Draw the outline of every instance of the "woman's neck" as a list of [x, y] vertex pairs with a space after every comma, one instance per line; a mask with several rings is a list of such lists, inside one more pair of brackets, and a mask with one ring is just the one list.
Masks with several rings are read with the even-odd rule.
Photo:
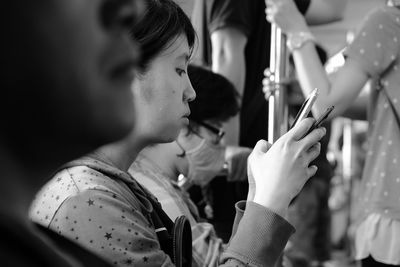
[[127, 171], [136, 158], [140, 151], [148, 145], [148, 141], [144, 138], [140, 138], [135, 132], [133, 132], [125, 138], [117, 142], [112, 143], [101, 147], [94, 152], [93, 153], [97, 158], [117, 168], [122, 171]]
[[152, 146], [147, 147], [141, 151], [141, 155], [145, 156], [146, 158], [154, 164], [165, 174], [171, 179], [175, 181], [178, 179], [178, 176], [181, 172], [179, 162], [178, 164], [179, 159], [176, 155], [176, 149], [174, 143], [165, 143], [163, 144], [159, 144]]
[[139, 152], [143, 148], [129, 148], [121, 143], [114, 143], [102, 147], [93, 152], [94, 156], [100, 160], [121, 170], [126, 172], [130, 166], [136, 158]]

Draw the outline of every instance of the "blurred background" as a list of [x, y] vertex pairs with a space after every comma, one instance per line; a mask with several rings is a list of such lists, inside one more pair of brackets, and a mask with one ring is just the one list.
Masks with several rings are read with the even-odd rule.
[[[330, 56], [336, 53], [345, 46], [346, 42], [346, 35], [348, 31], [352, 31], [357, 28], [361, 21], [364, 16], [372, 9], [377, 6], [384, 5], [386, 0], [349, 0], [348, 3], [343, 20], [325, 25], [312, 27], [314, 33], [318, 40], [324, 47], [328, 52]], [[190, 16], [192, 12], [193, 4], [195, 0], [176, 0], [186, 12]], [[336, 0], [329, 0], [334, 1]]]
[[[353, 222], [357, 215], [357, 211], [354, 207], [355, 197], [357, 193], [359, 182], [361, 178], [365, 152], [366, 133], [368, 126], [367, 121], [357, 121], [339, 117], [333, 121], [332, 128], [332, 135], [329, 146], [328, 158], [335, 167], [335, 174], [332, 180], [331, 187], [331, 194], [329, 200], [329, 206], [332, 215], [331, 222], [331, 238], [333, 250], [332, 260], [323, 266], [352, 267], [357, 266], [355, 262], [351, 260], [353, 256], [352, 240], [354, 232], [353, 229]], [[348, 0], [343, 20], [323, 25], [311, 27], [312, 31], [320, 45], [327, 51], [329, 59], [326, 68], [328, 72], [332, 72], [337, 67], [343, 64], [343, 58], [340, 53], [357, 30], [363, 19], [372, 9], [386, 4], [386, 0]], [[189, 16], [191, 16], [193, 5], [195, 0], [176, 0], [182, 7]]]

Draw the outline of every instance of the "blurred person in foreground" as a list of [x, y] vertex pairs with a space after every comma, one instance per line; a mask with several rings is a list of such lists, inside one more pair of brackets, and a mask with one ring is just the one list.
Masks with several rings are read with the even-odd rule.
[[143, 7], [140, 1], [64, 1], [58, 0], [37, 2], [33, 1], [16, 0], [3, 3], [1, 10], [1, 29], [3, 37], [1, 54], [3, 69], [1, 84], [2, 91], [0, 145], [1, 171], [3, 182], [0, 191], [0, 227], [2, 234], [0, 245], [1, 266], [108, 266], [104, 261], [71, 242], [31, 222], [28, 218], [28, 209], [35, 194], [58, 166], [105, 143], [118, 140], [129, 132], [134, 122], [133, 96], [130, 88], [139, 53], [138, 47], [129, 36], [130, 27]]

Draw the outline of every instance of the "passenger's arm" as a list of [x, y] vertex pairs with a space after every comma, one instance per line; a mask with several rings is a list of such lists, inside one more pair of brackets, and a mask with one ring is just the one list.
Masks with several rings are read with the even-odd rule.
[[[304, 95], [309, 95], [314, 88], [319, 88], [319, 96], [313, 108], [314, 115], [318, 117], [329, 106], [334, 105], [335, 109], [330, 116], [340, 115], [349, 107], [356, 98], [367, 81], [369, 77], [368, 75], [355, 60], [347, 59], [345, 64], [338, 72], [334, 80], [330, 82], [328, 76], [319, 59], [313, 42], [309, 41], [304, 43], [301, 47], [292, 51], [298, 77]], [[302, 32], [310, 32], [310, 31], [303, 16], [298, 11], [292, 0], [267, 0], [270, 8], [267, 9], [267, 17], [269, 21], [277, 23], [282, 30], [288, 35], [288, 39], [292, 35]]]
[[248, 266], [273, 267], [279, 258], [289, 238], [294, 233], [294, 227], [283, 218], [272, 211], [264, 207], [253, 202], [247, 202], [242, 201], [237, 204], [237, 209], [236, 223], [233, 230], [235, 234], [231, 239], [230, 243], [227, 248], [221, 256], [221, 266], [230, 266], [235, 267]]
[[306, 43], [304, 46], [292, 52], [295, 63], [299, 81], [304, 95], [308, 95], [315, 88], [319, 88], [319, 96], [313, 108], [313, 112], [315, 116], [319, 116], [328, 107], [333, 105], [336, 107], [330, 116], [342, 115], [353, 103], [359, 94], [369, 78], [368, 74], [362, 70], [358, 63], [350, 58], [346, 60], [345, 64], [338, 72], [335, 78], [331, 83], [328, 78], [324, 68], [319, 60], [313, 43]]
[[306, 119], [289, 131], [270, 147], [266, 141], [261, 140], [257, 144], [249, 158], [249, 167], [254, 178], [256, 192], [253, 201], [241, 202], [236, 205], [237, 215], [231, 240], [227, 249], [221, 258], [225, 266], [274, 266], [294, 229], [284, 218], [290, 202], [298, 193], [309, 178], [315, 174], [317, 167], [308, 165], [319, 155], [320, 149], [319, 141], [325, 134], [325, 129], [317, 129], [303, 138], [303, 136], [312, 125], [313, 119]]
[[349, 118], [355, 120], [367, 120], [367, 110], [369, 98], [369, 92], [364, 92], [364, 90], [363, 90], [351, 105], [342, 115], [344, 117]]
[[[232, 27], [225, 27], [215, 31], [211, 34], [212, 52], [212, 70], [224, 76], [233, 83], [240, 96], [243, 96], [246, 75], [245, 56], [245, 47], [247, 42], [247, 38], [244, 33], [239, 30]], [[225, 138], [228, 145], [238, 145], [239, 141], [239, 113], [238, 115], [229, 120], [225, 127], [227, 133]]]
[[305, 15], [306, 20], [309, 25], [314, 25], [327, 23], [335, 21], [342, 19], [348, 0], [311, 0], [310, 5]]

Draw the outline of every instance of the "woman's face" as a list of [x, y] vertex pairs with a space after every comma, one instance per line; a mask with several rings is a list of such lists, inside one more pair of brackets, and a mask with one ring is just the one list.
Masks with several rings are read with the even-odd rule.
[[163, 52], [151, 61], [147, 72], [136, 79], [133, 86], [134, 91], [136, 122], [135, 128], [139, 134], [145, 137], [147, 141], [153, 143], [170, 142], [176, 139], [182, 126], [187, 126], [189, 122], [188, 118], [190, 111], [188, 103], [195, 98], [195, 93], [190, 82], [187, 72], [187, 68], [190, 54], [190, 50], [185, 36], [180, 36]]

